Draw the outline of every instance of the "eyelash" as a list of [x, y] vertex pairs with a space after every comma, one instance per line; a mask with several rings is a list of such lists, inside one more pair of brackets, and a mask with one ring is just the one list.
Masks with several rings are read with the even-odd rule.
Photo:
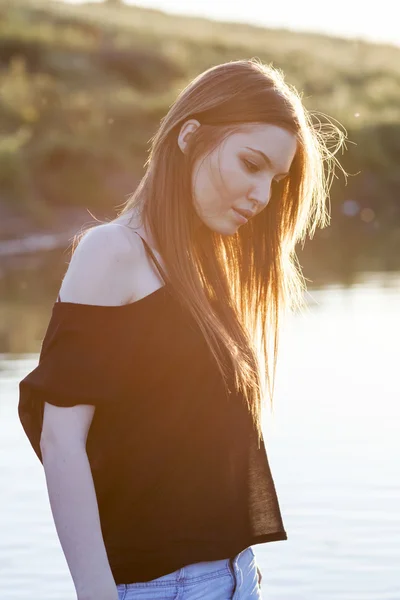
[[[255, 173], [260, 171], [259, 167], [253, 163], [244, 159], [243, 160], [243, 161], [248, 171], [254, 174]], [[281, 181], [273, 179], [273, 183], [277, 184], [278, 183]], [[251, 165], [253, 168], [254, 166], [256, 170], [254, 170], [248, 165]]]
[[[254, 173], [259, 171], [260, 170], [258, 166], [251, 162], [244, 159], [243, 160], [243, 161], [245, 165], [249, 172]], [[254, 167], [255, 169], [254, 171], [251, 167]], [[252, 166], [249, 166], [250, 165]]]

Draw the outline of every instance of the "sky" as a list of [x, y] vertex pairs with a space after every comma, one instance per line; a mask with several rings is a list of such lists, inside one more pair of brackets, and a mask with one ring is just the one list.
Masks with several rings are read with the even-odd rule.
[[[166, 12], [206, 17], [218, 20], [242, 22], [268, 27], [274, 27], [328, 34], [336, 36], [364, 39], [368, 41], [390, 43], [400, 47], [400, 30], [396, 7], [398, 0], [382, 0], [370, 3], [365, 0], [335, 0], [331, 2], [324, 0], [274, 0], [270, 2], [264, 0], [125, 0], [127, 4], [133, 4], [162, 10]], [[78, 3], [82, 0], [64, 0], [73, 3]]]

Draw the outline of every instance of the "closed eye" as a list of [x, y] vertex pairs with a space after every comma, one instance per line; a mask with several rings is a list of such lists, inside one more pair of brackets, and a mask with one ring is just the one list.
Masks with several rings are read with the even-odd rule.
[[249, 171], [252, 173], [258, 172], [260, 169], [257, 165], [245, 159], [243, 159], [243, 162], [248, 170]]
[[[243, 159], [243, 163], [245, 164], [247, 170], [252, 173], [256, 173], [260, 171], [261, 170], [259, 166], [245, 159]], [[273, 183], [277, 184], [284, 180], [287, 176], [287, 175], [283, 176], [282, 176], [278, 179], [273, 178], [272, 183]]]

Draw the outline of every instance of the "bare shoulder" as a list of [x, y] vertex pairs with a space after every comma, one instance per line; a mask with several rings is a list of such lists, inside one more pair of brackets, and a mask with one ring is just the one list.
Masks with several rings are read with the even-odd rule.
[[72, 256], [60, 289], [61, 302], [101, 305], [120, 305], [125, 303], [130, 296], [131, 284], [135, 266], [140, 257], [140, 238], [132, 231], [113, 223], [106, 223], [94, 227], [87, 231], [80, 240]]

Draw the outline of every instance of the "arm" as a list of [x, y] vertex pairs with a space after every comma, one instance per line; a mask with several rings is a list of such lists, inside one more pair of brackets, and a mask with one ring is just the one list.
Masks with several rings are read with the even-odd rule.
[[[58, 536], [74, 582], [78, 600], [118, 600], [117, 588], [110, 568], [102, 536], [96, 497], [90, 466], [86, 452], [82, 445], [61, 440], [57, 442], [41, 441], [41, 448], [50, 504]], [[89, 407], [83, 406], [63, 408], [46, 405], [57, 411], [66, 412]]]
[[[86, 440], [96, 406], [85, 404], [73, 404], [72, 398], [72, 406], [60, 406], [45, 402], [40, 445], [51, 508], [58, 536], [71, 573], [79, 600], [118, 600], [117, 588], [110, 568], [102, 534], [97, 501], [90, 465], [86, 451]], [[77, 303], [107, 305], [122, 304], [129, 292], [128, 285], [130, 272], [124, 273], [127, 266], [131, 268], [132, 254], [131, 246], [122, 235], [123, 228], [111, 224], [94, 228], [83, 237], [73, 255], [62, 285], [62, 301]]]

